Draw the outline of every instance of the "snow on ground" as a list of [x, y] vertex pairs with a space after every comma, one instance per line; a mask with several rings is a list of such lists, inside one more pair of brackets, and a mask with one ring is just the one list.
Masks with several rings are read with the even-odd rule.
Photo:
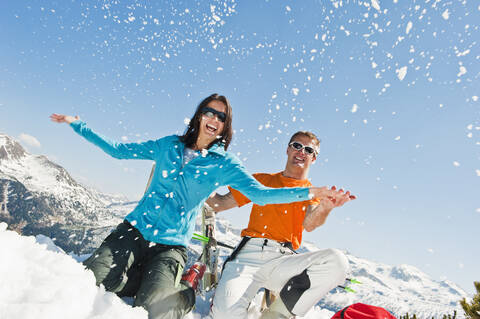
[[[61, 250], [47, 237], [40, 235], [36, 237], [30, 236], [21, 236], [15, 232], [6, 230], [8, 224], [0, 223], [0, 255], [2, 259], [0, 267], [0, 318], [5, 319], [24, 318], [46, 319], [57, 318], [82, 319], [88, 318], [115, 319], [126, 318], [130, 319], [147, 318], [147, 312], [141, 308], [133, 308], [115, 295], [95, 285], [93, 273], [84, 269], [81, 263]], [[195, 311], [184, 318], [191, 319], [207, 318], [211, 295], [198, 297]], [[334, 312], [314, 308], [303, 318], [310, 319], [330, 319]], [[259, 318], [260, 293], [253, 303], [249, 313], [249, 319]]]
[[3, 258], [0, 267], [0, 318], [8, 319], [21, 318], [49, 319], [54, 318], [69, 318], [76, 319], [91, 318], [114, 319], [127, 318], [131, 319], [140, 318], [147, 318], [146, 311], [140, 308], [133, 308], [126, 304], [114, 294], [96, 286], [93, 273], [86, 271], [82, 265], [59, 249], [46, 237], [39, 237], [40, 244], [33, 236], [25, 237], [11, 231], [6, 231], [6, 223], [0, 223], [0, 254]]

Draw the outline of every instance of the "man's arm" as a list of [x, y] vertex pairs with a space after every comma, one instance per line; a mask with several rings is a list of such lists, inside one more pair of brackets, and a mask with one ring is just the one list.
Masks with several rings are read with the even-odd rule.
[[303, 223], [304, 228], [308, 233], [314, 230], [325, 223], [326, 220], [331, 211], [334, 207], [332, 201], [328, 199], [324, 199], [317, 205], [312, 205], [308, 206]]
[[222, 211], [236, 207], [238, 207], [238, 205], [230, 191], [227, 194], [221, 195], [217, 193], [212, 194], [207, 200], [206, 203], [217, 213], [221, 211]]
[[356, 198], [355, 196], [351, 195], [348, 190], [345, 194], [342, 189], [336, 192], [335, 197], [330, 197], [322, 199], [318, 205], [312, 205], [308, 206], [303, 223], [304, 228], [308, 233], [314, 230], [325, 223], [326, 220], [333, 208], [341, 206], [347, 202]]

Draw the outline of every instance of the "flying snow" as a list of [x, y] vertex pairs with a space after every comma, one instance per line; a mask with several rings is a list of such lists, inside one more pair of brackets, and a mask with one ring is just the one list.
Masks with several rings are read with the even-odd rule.
[[405, 77], [407, 73], [407, 66], [403, 66], [402, 68], [396, 70], [397, 76], [400, 81], [402, 81]]
[[448, 20], [450, 15], [450, 13], [448, 9], [447, 9], [442, 13], [442, 17], [446, 20]]
[[380, 6], [377, 0], [371, 0], [371, 3], [372, 7], [379, 11], [381, 10]]
[[409, 33], [412, 28], [413, 24], [411, 21], [409, 21], [406, 28], [406, 34], [410, 34]]
[[459, 77], [467, 73], [467, 69], [463, 66], [460, 66], [459, 69], [459, 73], [456, 75]]

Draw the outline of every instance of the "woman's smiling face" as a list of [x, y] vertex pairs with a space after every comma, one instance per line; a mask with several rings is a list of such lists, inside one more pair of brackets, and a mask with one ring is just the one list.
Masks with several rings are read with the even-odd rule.
[[[201, 140], [208, 141], [208, 144], [216, 140], [222, 134], [224, 126], [224, 122], [220, 120], [218, 115], [213, 114], [213, 117], [210, 117], [205, 114], [202, 114], [200, 122], [200, 127], [198, 139]], [[211, 108], [219, 112], [226, 113], [226, 105], [220, 101], [214, 100], [208, 103], [207, 107]]]

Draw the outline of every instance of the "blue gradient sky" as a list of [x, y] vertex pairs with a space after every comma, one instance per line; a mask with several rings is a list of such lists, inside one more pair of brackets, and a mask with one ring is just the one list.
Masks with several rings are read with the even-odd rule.
[[[69, 128], [49, 122], [48, 117], [52, 112], [78, 115], [97, 131], [115, 140], [132, 141], [151, 139], [174, 133], [182, 133], [198, 102], [215, 91], [230, 98], [234, 111], [234, 141], [230, 150], [238, 154], [250, 171], [278, 172], [284, 168], [286, 145], [290, 135], [300, 129], [313, 130], [322, 140], [321, 153], [310, 174], [315, 185], [334, 185], [346, 187], [358, 196], [357, 200], [334, 212], [323, 227], [304, 236], [321, 247], [339, 247], [359, 256], [386, 263], [415, 265], [435, 278], [452, 280], [471, 293], [474, 280], [479, 280], [478, 227], [480, 220], [480, 128], [479, 33], [480, 7], [476, 1], [267, 1], [4, 1], [0, 2], [0, 130], [22, 141], [30, 152], [45, 155], [62, 165], [78, 180], [106, 192], [124, 194], [133, 199], [143, 193], [151, 162], [113, 160], [77, 136]], [[248, 209], [238, 209], [222, 214], [239, 227], [247, 225]]]

